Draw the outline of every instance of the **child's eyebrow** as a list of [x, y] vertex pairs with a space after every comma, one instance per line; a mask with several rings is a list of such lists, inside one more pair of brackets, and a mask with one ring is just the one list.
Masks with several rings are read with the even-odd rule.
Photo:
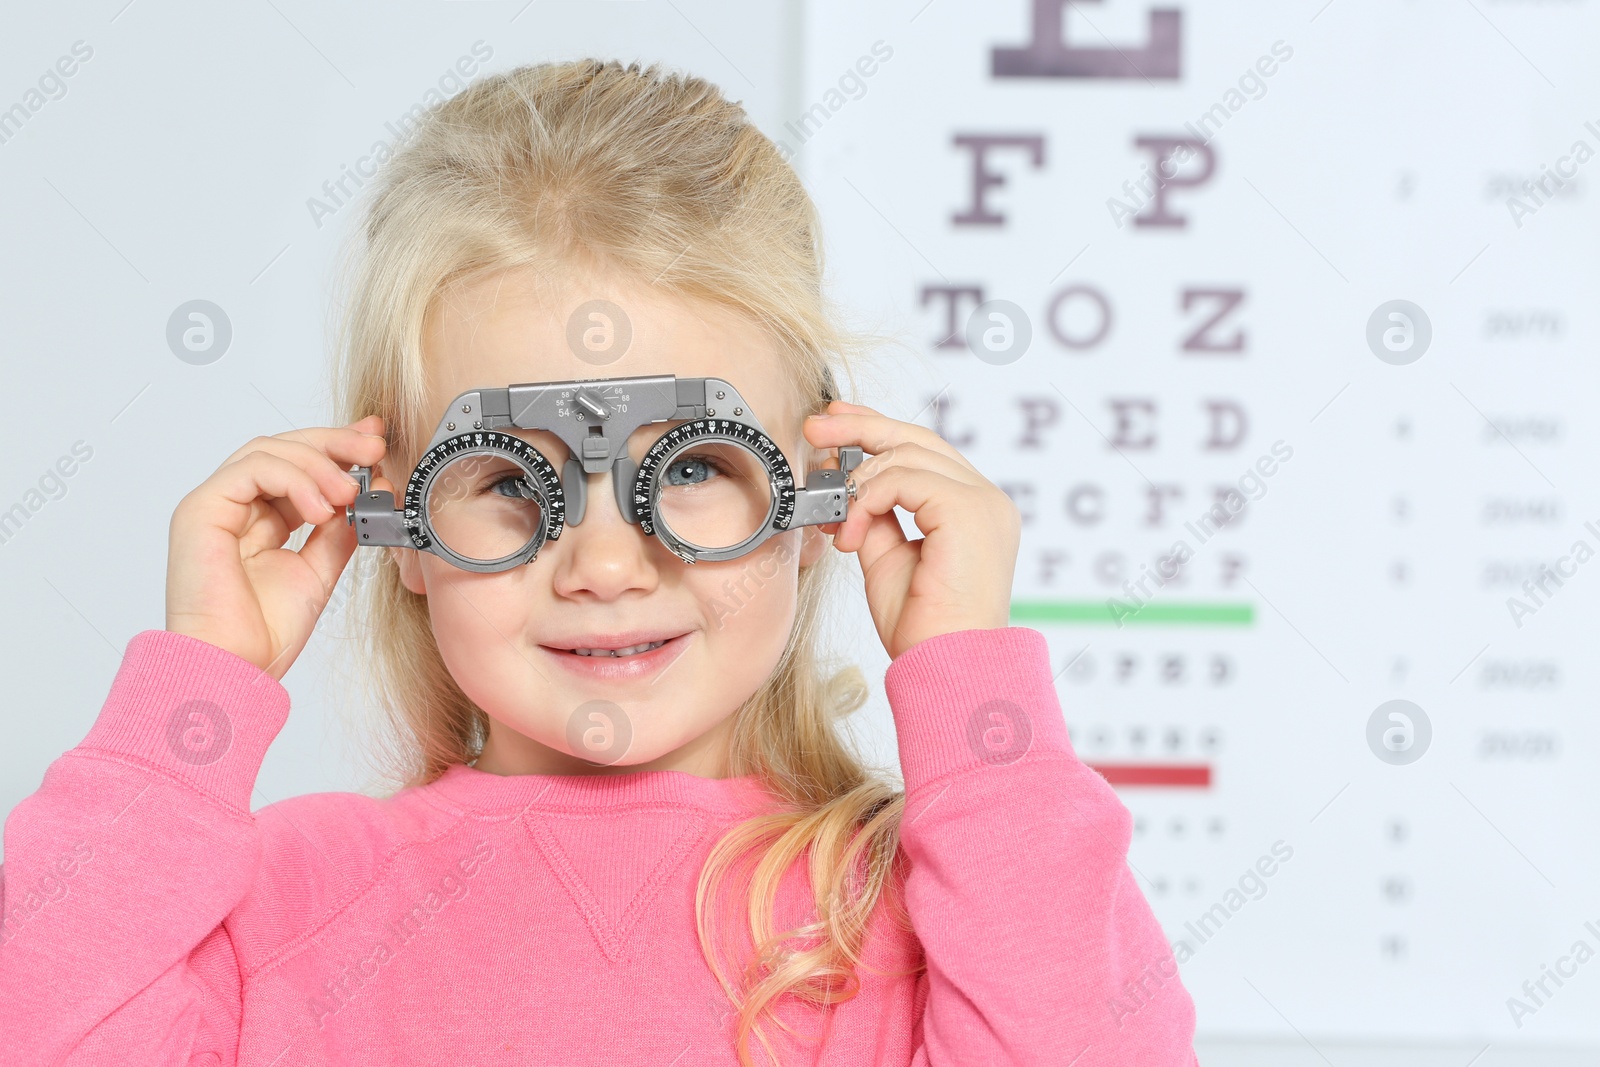
[[502, 432], [508, 432], [534, 446], [541, 452], [552, 458], [564, 458], [569, 450], [565, 442], [551, 430], [535, 428], [505, 427]]
[[635, 432], [648, 433], [652, 440], [674, 428], [697, 420], [685, 419], [669, 419], [653, 423], [645, 424], [637, 428]]

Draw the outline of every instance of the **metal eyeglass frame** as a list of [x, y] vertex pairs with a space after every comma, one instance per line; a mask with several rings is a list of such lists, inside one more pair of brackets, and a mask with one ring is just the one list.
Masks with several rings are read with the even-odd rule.
[[[371, 467], [353, 466], [350, 471], [360, 484], [355, 502], [346, 508], [347, 522], [359, 530], [358, 546], [408, 547], [433, 553], [463, 570], [488, 574], [532, 562], [545, 542], [558, 539], [566, 523], [581, 524], [586, 506], [586, 473], [612, 472], [616, 501], [623, 518], [656, 537], [685, 562], [730, 560], [755, 549], [772, 535], [795, 527], [844, 521], [854, 491], [847, 475], [865, 458], [861, 446], [840, 446], [839, 467], [811, 471], [803, 489], [796, 489], [789, 462], [734, 387], [721, 378], [657, 375], [526, 383], [464, 391], [451, 403], [404, 487], [402, 508], [396, 508], [393, 492], [371, 490]], [[707, 549], [676, 536], [656, 513], [659, 474], [678, 451], [710, 439], [744, 446], [766, 465], [772, 499], [766, 517], [750, 538], [730, 547]], [[453, 461], [471, 453], [498, 455], [522, 468], [541, 508], [541, 527], [521, 550], [483, 562], [459, 555], [437, 538], [424, 505], [433, 478]], [[542, 453], [507, 428], [546, 430], [562, 438], [570, 451], [560, 473]], [[674, 420], [689, 420], [661, 434], [637, 465], [628, 453], [627, 440], [639, 426]]]

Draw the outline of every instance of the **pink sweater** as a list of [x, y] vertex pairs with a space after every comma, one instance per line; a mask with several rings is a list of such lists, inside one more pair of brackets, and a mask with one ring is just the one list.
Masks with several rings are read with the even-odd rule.
[[[0, 1049], [5, 1067], [60, 1064], [173, 1065], [667, 1065], [735, 1064], [730, 1008], [700, 952], [693, 909], [697, 879], [712, 843], [733, 822], [779, 803], [754, 777], [713, 780], [667, 770], [616, 776], [493, 775], [458, 763], [434, 783], [381, 800], [350, 793], [307, 794], [251, 812], [249, 802], [265, 752], [290, 711], [287, 690], [241, 658], [197, 639], [152, 629], [132, 637], [105, 704], [84, 742], [49, 765], [40, 787], [7, 816], [0, 893]], [[884, 676], [909, 802], [902, 829], [911, 935], [881, 909], [869, 929], [859, 995], [826, 1011], [785, 998], [779, 1015], [798, 1035], [764, 1024], [782, 1064], [1192, 1066], [1193, 1007], [1163, 936], [1125, 861], [1132, 819], [1109, 786], [1071, 751], [1042, 633], [1027, 627], [965, 630], [924, 640], [894, 660]], [[785, 925], [815, 917], [799, 864], [779, 893]], [[191, 700], [222, 708], [209, 728], [189, 715]]]

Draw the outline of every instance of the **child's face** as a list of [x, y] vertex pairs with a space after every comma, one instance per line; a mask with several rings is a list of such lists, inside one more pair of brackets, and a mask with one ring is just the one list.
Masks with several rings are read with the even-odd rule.
[[[754, 551], [734, 560], [686, 564], [657, 539], [621, 518], [608, 473], [588, 475], [586, 512], [528, 564], [490, 575], [464, 571], [432, 554], [396, 548], [405, 586], [428, 599], [433, 630], [445, 662], [462, 690], [493, 720], [479, 768], [494, 773], [567, 773], [659, 769], [722, 777], [733, 713], [770, 675], [786, 644], [795, 614], [798, 567], [814, 562], [827, 543], [816, 526], [775, 534]], [[801, 410], [774, 342], [751, 322], [725, 309], [672, 296], [610, 276], [566, 273], [560, 282], [539, 282], [530, 274], [514, 271], [457, 292], [437, 303], [424, 329], [431, 405], [422, 437], [429, 436], [450, 400], [467, 389], [537, 381], [663, 374], [719, 377], [736, 386], [801, 481], [822, 459], [800, 433]], [[568, 345], [568, 318], [580, 305], [600, 298], [623, 309], [633, 330], [623, 355], [602, 365], [580, 359]], [[635, 676], [605, 677], [599, 671], [643, 666], [625, 657], [600, 661], [553, 649], [594, 634], [639, 630], [684, 636], [663, 652], [642, 657], [660, 664]], [[515, 430], [560, 469], [570, 453], [560, 438], [547, 431]], [[642, 425], [629, 443], [635, 457], [670, 424]]]

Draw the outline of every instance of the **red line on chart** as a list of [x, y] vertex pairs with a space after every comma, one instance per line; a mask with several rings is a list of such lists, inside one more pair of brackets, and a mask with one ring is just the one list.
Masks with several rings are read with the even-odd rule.
[[1089, 763], [1090, 768], [1101, 774], [1112, 786], [1148, 786], [1209, 788], [1212, 783], [1210, 764], [1177, 764]]

